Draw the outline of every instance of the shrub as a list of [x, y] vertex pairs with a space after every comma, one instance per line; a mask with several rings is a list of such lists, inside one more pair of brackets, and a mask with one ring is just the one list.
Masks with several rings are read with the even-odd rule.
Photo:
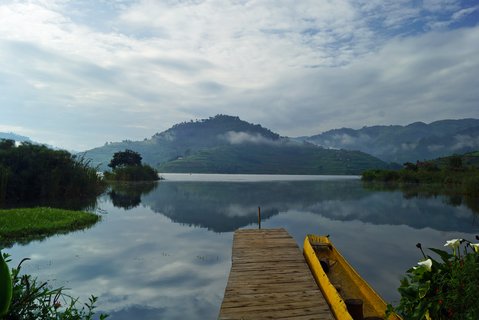
[[376, 178], [378, 170], [367, 170], [362, 173], [362, 178], [360, 178], [364, 181], [373, 181], [378, 179]]
[[72, 156], [69, 152], [61, 150], [52, 150], [45, 146], [24, 143], [17, 147], [4, 141], [0, 146], [0, 176], [3, 180], [0, 184], [0, 196], [3, 189], [6, 201], [29, 201], [61, 199], [68, 198], [95, 197], [103, 191], [105, 187], [95, 168], [90, 167], [88, 161], [81, 157]]
[[437, 249], [429, 248], [440, 257], [442, 261], [437, 261], [430, 257], [425, 255], [420, 244], [416, 245], [423, 252], [424, 260], [419, 262], [417, 267], [409, 269], [398, 290], [401, 295], [400, 304], [396, 307], [388, 306], [389, 312], [397, 312], [406, 319], [416, 320], [425, 319], [479, 319], [479, 297], [477, 293], [479, 289], [479, 244], [474, 244], [464, 239], [454, 239], [447, 242], [445, 246], [451, 246], [453, 254]]
[[138, 166], [124, 166], [115, 168], [112, 173], [108, 172], [105, 172], [104, 175], [107, 180], [124, 181], [154, 181], [159, 180], [158, 172], [155, 169], [148, 165], [142, 165]]
[[8, 170], [4, 167], [1, 164], [0, 167], [0, 204], [4, 202], [6, 194], [7, 181], [8, 177]]
[[476, 174], [475, 176], [470, 176], [464, 179], [464, 193], [468, 195], [479, 195], [479, 175]]

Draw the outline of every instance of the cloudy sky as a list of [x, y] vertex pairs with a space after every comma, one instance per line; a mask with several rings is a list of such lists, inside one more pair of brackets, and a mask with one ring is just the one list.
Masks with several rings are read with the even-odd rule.
[[210, 117], [220, 113], [239, 116], [246, 121], [261, 124], [282, 135], [294, 136], [315, 134], [337, 127], [359, 128], [365, 125], [386, 124], [406, 124], [416, 121], [429, 122], [446, 118], [479, 117], [479, 2], [475, 0], [310, 0], [267, 0], [259, 1], [237, 0], [92, 0], [78, 1], [60, 0], [16, 1], [0, 0], [0, 131], [26, 135], [38, 141], [69, 149], [82, 150], [101, 145], [106, 141], [139, 140], [164, 130], [179, 122]]

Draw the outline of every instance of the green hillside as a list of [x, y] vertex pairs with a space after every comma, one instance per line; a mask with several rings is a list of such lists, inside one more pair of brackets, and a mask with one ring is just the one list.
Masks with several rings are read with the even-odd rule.
[[165, 131], [154, 135], [149, 139], [145, 139], [142, 141], [135, 141], [125, 140], [121, 142], [108, 143], [101, 147], [95, 148], [84, 152], [86, 157], [92, 160], [92, 165], [99, 166], [103, 170], [108, 169], [107, 165], [115, 152], [122, 151], [128, 149], [135, 151], [141, 154], [145, 163], [154, 167], [158, 167], [167, 162], [191, 155], [198, 151], [231, 144], [231, 138], [237, 138], [238, 133], [242, 133], [243, 137], [261, 137], [265, 140], [278, 141], [280, 136], [261, 126], [252, 124], [242, 120], [237, 117], [222, 115], [217, 116], [197, 121], [184, 122], [176, 125]]
[[363, 170], [373, 168], [387, 168], [387, 163], [359, 151], [352, 151], [325, 149], [309, 143], [299, 143], [283, 137], [259, 125], [252, 124], [232, 116], [218, 115], [211, 118], [198, 121], [184, 122], [142, 141], [127, 141], [112, 143], [85, 152], [85, 157], [91, 159], [93, 165], [99, 165], [102, 170], [107, 169], [106, 165], [110, 160], [115, 152], [129, 149], [140, 153], [145, 163], [159, 169], [160, 172], [228, 173], [313, 174], [360, 174]]
[[431, 162], [436, 164], [438, 167], [443, 168], [447, 168], [450, 164], [452, 162], [452, 158], [457, 158], [458, 156], [461, 160], [462, 166], [466, 168], [468, 167], [472, 167], [479, 168], [479, 151], [473, 151], [475, 152], [471, 152], [460, 155], [456, 155], [438, 158], [438, 159], [431, 160]]
[[386, 168], [387, 164], [380, 160], [362, 152], [338, 150], [329, 150], [310, 145], [295, 145], [289, 144], [271, 145], [245, 144], [238, 146], [224, 146], [201, 151], [191, 156], [166, 163], [159, 168], [160, 172], [197, 173], [218, 173], [281, 174], [359, 174], [363, 171], [370, 168]]

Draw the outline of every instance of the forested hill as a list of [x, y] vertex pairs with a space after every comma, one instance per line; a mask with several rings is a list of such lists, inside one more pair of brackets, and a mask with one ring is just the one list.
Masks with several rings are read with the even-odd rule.
[[359, 174], [364, 170], [370, 168], [384, 168], [388, 165], [380, 160], [364, 153], [339, 150], [329, 150], [307, 143], [299, 143], [279, 135], [259, 125], [251, 124], [236, 117], [224, 115], [219, 115], [206, 119], [181, 123], [167, 130], [142, 141], [125, 141], [107, 144], [104, 146], [86, 151], [86, 158], [92, 158], [92, 165], [101, 165], [100, 169], [106, 169], [106, 165], [114, 153], [121, 150], [130, 149], [140, 153], [146, 163], [158, 168], [164, 172], [198, 172], [221, 173], [267, 173], [312, 174]]
[[354, 150], [365, 152], [388, 162], [395, 162], [399, 163], [421, 161], [454, 154], [459, 154], [479, 150], [479, 119], [462, 119], [460, 120], [444, 120], [433, 122], [429, 124], [417, 122], [404, 126], [397, 125], [364, 127], [357, 130], [346, 128], [331, 130], [314, 136], [297, 138], [296, 140], [309, 142], [327, 148]]

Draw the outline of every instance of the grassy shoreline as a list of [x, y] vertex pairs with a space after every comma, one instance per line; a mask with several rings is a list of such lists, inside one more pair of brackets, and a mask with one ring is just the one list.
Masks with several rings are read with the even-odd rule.
[[16, 242], [22, 243], [37, 239], [42, 239], [48, 236], [60, 233], [67, 233], [72, 231], [84, 229], [90, 227], [100, 220], [99, 216], [95, 214], [87, 212], [41, 207], [35, 208], [20, 208], [16, 209], [0, 210], [0, 245], [10, 245]]
[[474, 168], [459, 170], [412, 170], [408, 169], [396, 170], [371, 170], [365, 171], [362, 175], [362, 181], [369, 183], [384, 183], [393, 186], [400, 187], [410, 185], [419, 185], [428, 186], [442, 193], [467, 195], [470, 196], [479, 196], [479, 170]]
[[403, 168], [399, 170], [384, 170], [380, 169], [374, 170], [368, 170], [362, 173], [362, 181], [369, 183], [384, 183], [392, 187], [405, 187], [413, 185], [421, 186], [422, 189], [429, 189], [440, 193], [460, 195], [476, 197], [479, 196], [479, 151], [458, 155], [454, 155], [427, 161], [418, 161], [415, 163], [407, 162], [403, 164]]

